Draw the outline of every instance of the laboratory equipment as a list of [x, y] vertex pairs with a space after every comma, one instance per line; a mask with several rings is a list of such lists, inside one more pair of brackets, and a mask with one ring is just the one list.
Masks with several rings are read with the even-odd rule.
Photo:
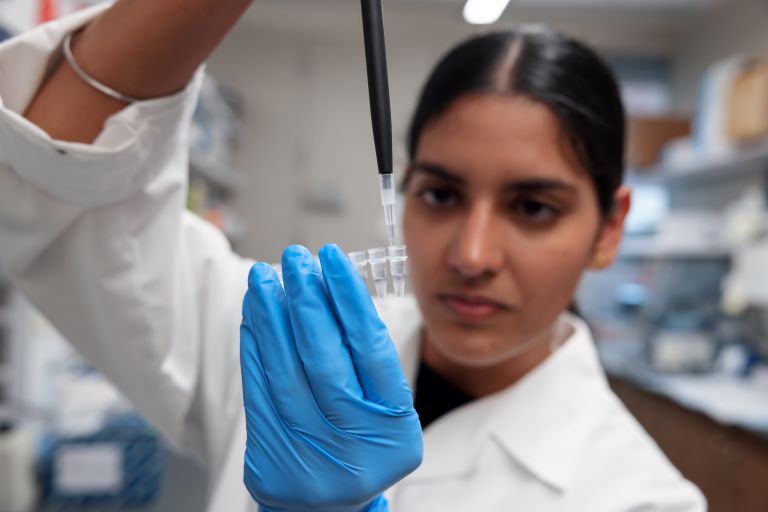
[[399, 297], [403, 297], [405, 293], [405, 289], [407, 269], [407, 255], [405, 246], [391, 246], [388, 248], [389, 256], [390, 272], [395, 293]]
[[389, 246], [395, 246], [396, 225], [395, 206], [396, 197], [395, 184], [393, 172], [392, 139], [392, 128], [386, 54], [381, 0], [361, 0], [366, 61], [373, 134], [378, 166], [380, 195], [383, 208]]
[[[405, 293], [405, 286], [407, 274], [407, 252], [405, 246], [393, 246], [386, 248], [374, 248], [363, 251], [348, 252], [347, 256], [360, 277], [366, 284], [372, 281], [378, 298], [384, 298], [388, 292], [387, 268], [391, 277], [395, 294], [399, 297], [403, 297]], [[281, 283], [283, 283], [282, 265], [274, 264], [273, 268], [276, 272]], [[315, 261], [322, 272], [322, 266], [318, 257], [314, 256]]]
[[[378, 298], [383, 298], [388, 294], [387, 273], [388, 267], [396, 296], [403, 297], [405, 293], [405, 285], [407, 273], [407, 254], [405, 246], [391, 246], [387, 248], [375, 248], [349, 254], [350, 258], [364, 281], [372, 280]], [[367, 253], [367, 260], [362, 259]]]
[[387, 295], [387, 277], [386, 266], [387, 260], [385, 248], [376, 248], [368, 250], [371, 277], [372, 277], [377, 294], [381, 298]]
[[366, 251], [356, 251], [348, 253], [348, 256], [358, 273], [363, 280], [367, 282], [367, 255]]
[[159, 435], [135, 412], [107, 413], [102, 424], [96, 431], [72, 436], [53, 431], [45, 435], [39, 461], [42, 492], [41, 499], [48, 509], [56, 510], [61, 509], [102, 508], [118, 510], [124, 508], [146, 507], [156, 503], [160, 495], [166, 469], [167, 451]]

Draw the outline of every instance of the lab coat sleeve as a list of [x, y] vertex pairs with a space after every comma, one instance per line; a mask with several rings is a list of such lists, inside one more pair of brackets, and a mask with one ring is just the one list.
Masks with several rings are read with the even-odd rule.
[[250, 263], [234, 254], [223, 234], [185, 210], [189, 128], [202, 78], [201, 70], [186, 89], [173, 96], [133, 104], [109, 119], [97, 140], [91, 145], [67, 143], [54, 140], [22, 116], [65, 35], [100, 12], [100, 8], [33, 30], [0, 46], [0, 272], [9, 276], [17, 287], [88, 360], [104, 373], [176, 447], [191, 453], [211, 465], [220, 465], [242, 407], [238, 346], [241, 305]]

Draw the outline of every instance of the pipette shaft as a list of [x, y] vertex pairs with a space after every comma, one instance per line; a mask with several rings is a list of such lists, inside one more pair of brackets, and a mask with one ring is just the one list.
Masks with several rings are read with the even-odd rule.
[[393, 176], [392, 136], [391, 115], [385, 43], [381, 0], [361, 0], [370, 104], [374, 140], [380, 179], [379, 183], [389, 246], [395, 246], [395, 223], [395, 186]]

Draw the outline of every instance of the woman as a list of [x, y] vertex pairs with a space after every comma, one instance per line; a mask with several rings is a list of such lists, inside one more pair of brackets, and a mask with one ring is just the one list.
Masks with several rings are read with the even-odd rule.
[[[415, 388], [416, 406], [426, 430], [424, 464], [401, 484], [393, 498], [394, 509], [475, 510], [704, 510], [698, 491], [679, 476], [610, 390], [598, 362], [587, 326], [567, 311], [584, 270], [606, 268], [615, 258], [629, 204], [629, 191], [623, 186], [624, 114], [617, 85], [606, 65], [588, 48], [564, 35], [536, 27], [475, 37], [453, 49], [437, 66], [424, 88], [412, 122], [408, 144], [410, 162], [405, 181], [404, 236], [410, 252], [411, 277], [421, 319], [410, 334], [410, 350], [419, 352], [420, 367]], [[445, 446], [465, 447], [446, 452]]]
[[[186, 132], [200, 76], [172, 97], [130, 103], [95, 90], [65, 62], [48, 68], [65, 35], [86, 27], [73, 41], [74, 58], [90, 75], [133, 98], [153, 98], [178, 91], [247, 6], [248, 1], [123, 0], [105, 12], [96, 9], [22, 36], [0, 48], [2, 68], [20, 70], [0, 78], [0, 241], [0, 267], [74, 345], [102, 370], [178, 448], [197, 456], [210, 469], [212, 494], [208, 511], [246, 511], [253, 505], [241, 481], [247, 429], [246, 485], [267, 510], [383, 510], [387, 503], [378, 494], [419, 462], [421, 447], [409, 394], [389, 340], [397, 344], [405, 375], [415, 388], [417, 408], [424, 426], [424, 465], [388, 493], [392, 510], [703, 510], [701, 496], [668, 463], [607, 388], [584, 323], [564, 312], [584, 268], [608, 266], [615, 253], [630, 195], [621, 187], [623, 115], [611, 74], [590, 51], [565, 37], [544, 31], [498, 34], [472, 40], [453, 51], [438, 67], [425, 88], [412, 125], [404, 223], [416, 300], [380, 304], [388, 334], [337, 248], [322, 250], [324, 284], [305, 250], [291, 247], [284, 255], [285, 291], [268, 268], [235, 257], [220, 233], [183, 210]], [[238, 338], [246, 274], [250, 279], [243, 311], [241, 388]]]

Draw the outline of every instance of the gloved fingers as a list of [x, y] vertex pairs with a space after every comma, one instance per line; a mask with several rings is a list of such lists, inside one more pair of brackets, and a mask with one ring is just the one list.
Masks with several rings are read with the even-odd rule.
[[274, 467], [285, 460], [285, 451], [288, 444], [285, 439], [286, 433], [291, 432], [285, 425], [274, 401], [257, 342], [251, 327], [244, 320], [240, 329], [240, 353], [247, 433], [246, 447], [244, 455], [244, 468], [243, 480], [253, 499], [258, 502], [265, 489], [269, 489], [271, 473]]
[[255, 337], [251, 327], [244, 321], [240, 328], [240, 352], [241, 372], [245, 409], [246, 424], [248, 429], [248, 436], [245, 460], [246, 480], [260, 474], [261, 468], [254, 458], [254, 450], [250, 449], [254, 445], [259, 446], [262, 436], [269, 435], [264, 430], [265, 426], [272, 430], [276, 427], [274, 419], [279, 418], [279, 414], [274, 403], [271, 399], [271, 391], [266, 377]]
[[[271, 393], [264, 372], [256, 340], [253, 331], [244, 318], [240, 328], [240, 358], [244, 400], [246, 408], [247, 418], [252, 419], [254, 415], [261, 417], [264, 413], [265, 406], [269, 401]], [[244, 307], [249, 299], [245, 298]]]
[[383, 495], [379, 495], [371, 502], [363, 512], [389, 512], [388, 502]]
[[273, 268], [265, 263], [257, 263], [251, 269], [248, 280], [248, 288], [243, 310], [243, 322], [245, 327], [250, 330], [257, 345], [264, 372], [268, 381], [271, 399], [276, 405], [281, 416], [290, 427], [307, 426], [313, 419], [311, 414], [317, 414], [317, 407], [296, 348], [287, 308], [287, 302], [285, 293]]
[[279, 414], [272, 399], [272, 392], [266, 377], [250, 314], [244, 313], [253, 309], [253, 298], [250, 293], [246, 293], [243, 305], [244, 314], [240, 329], [240, 362], [243, 393], [247, 425], [256, 427], [266, 423], [272, 423], [269, 418], [277, 418]]
[[288, 297], [288, 308], [297, 348], [316, 401], [323, 413], [333, 424], [342, 429], [352, 421], [359, 421], [357, 410], [349, 407], [351, 401], [362, 401], [363, 395], [348, 349], [344, 343], [339, 323], [330, 304], [320, 270], [310, 253], [304, 247], [292, 246], [284, 251], [282, 262], [285, 291]]
[[323, 277], [337, 315], [342, 325], [365, 398], [370, 401], [399, 411], [411, 411], [413, 406], [411, 391], [403, 374], [398, 356], [390, 337], [386, 326], [379, 316], [364, 282], [360, 280], [356, 271], [346, 255], [336, 245], [328, 245], [322, 248], [319, 255], [323, 269]]

